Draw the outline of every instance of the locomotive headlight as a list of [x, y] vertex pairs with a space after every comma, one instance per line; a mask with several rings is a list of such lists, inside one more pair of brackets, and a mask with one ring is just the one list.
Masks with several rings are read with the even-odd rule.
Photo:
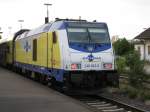
[[77, 64], [71, 64], [71, 69], [77, 69]]
[[112, 69], [112, 63], [104, 63], [103, 66], [105, 69]]
[[71, 64], [71, 68], [72, 70], [81, 69], [81, 64], [79, 64], [73, 63], [75, 64]]

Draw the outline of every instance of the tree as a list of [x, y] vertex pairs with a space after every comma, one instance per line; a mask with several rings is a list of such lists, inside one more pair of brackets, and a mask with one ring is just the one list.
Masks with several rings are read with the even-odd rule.
[[132, 51], [134, 51], [134, 47], [133, 44], [129, 43], [125, 38], [121, 39], [120, 39], [116, 41], [113, 45], [116, 55], [120, 55], [119, 56], [125, 55]]

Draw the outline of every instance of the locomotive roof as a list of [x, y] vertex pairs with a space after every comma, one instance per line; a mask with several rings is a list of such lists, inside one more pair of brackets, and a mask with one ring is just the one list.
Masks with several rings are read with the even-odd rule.
[[104, 23], [91, 22], [83, 21], [74, 21], [60, 20], [62, 21], [57, 21], [48, 23], [41, 26], [33, 30], [27, 31], [23, 33], [17, 37], [17, 40], [23, 38], [30, 37], [30, 36], [46, 32], [50, 31], [54, 31], [56, 30], [65, 28], [66, 26], [71, 27], [76, 27], [80, 25], [80, 27], [88, 27], [86, 26], [91, 27], [103, 27], [107, 25]]
[[19, 34], [16, 40], [23, 38], [32, 36], [38, 34], [50, 31], [53, 31], [60, 28], [63, 23], [64, 22], [61, 21], [57, 22], [53, 22], [45, 24], [33, 30], [27, 31], [25, 32], [20, 35]]
[[29, 33], [25, 36], [29, 37], [33, 35], [36, 35], [37, 34], [46, 32], [51, 31], [57, 30], [61, 28], [63, 24], [63, 21], [60, 21], [56, 22], [51, 22], [43, 25], [38, 28], [35, 29], [28, 32]]

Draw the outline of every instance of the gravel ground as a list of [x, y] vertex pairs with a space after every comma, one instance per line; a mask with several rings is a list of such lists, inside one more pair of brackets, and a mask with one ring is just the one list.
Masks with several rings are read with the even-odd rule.
[[113, 99], [127, 104], [140, 108], [144, 110], [148, 110], [146, 111], [150, 112], [150, 102], [149, 105], [145, 105], [145, 102], [138, 99], [131, 99], [124, 94], [117, 92], [106, 92], [101, 95], [105, 96], [109, 98], [112, 98]]

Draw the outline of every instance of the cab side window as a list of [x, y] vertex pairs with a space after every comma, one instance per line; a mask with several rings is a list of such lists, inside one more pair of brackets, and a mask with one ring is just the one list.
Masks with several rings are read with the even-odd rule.
[[57, 39], [56, 32], [54, 32], [52, 33], [53, 37], [53, 43], [56, 44], [57, 43]]
[[37, 61], [37, 39], [34, 39], [33, 42], [33, 53], [32, 51], [33, 55], [33, 61]]

